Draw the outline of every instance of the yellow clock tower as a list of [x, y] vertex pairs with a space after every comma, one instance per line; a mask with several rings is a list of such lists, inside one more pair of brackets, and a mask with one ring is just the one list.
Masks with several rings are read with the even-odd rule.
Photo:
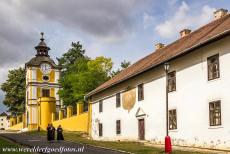
[[[46, 124], [50, 121], [52, 113], [56, 113], [60, 108], [62, 104], [59, 98], [58, 91], [61, 87], [58, 81], [60, 77], [60, 73], [61, 67], [55, 64], [55, 62], [50, 58], [49, 53], [50, 48], [46, 44], [43, 37], [43, 33], [41, 33], [41, 40], [39, 44], [35, 48], [37, 52], [34, 58], [25, 64], [26, 72], [26, 116], [25, 123], [29, 130], [38, 129], [42, 124]], [[46, 121], [46, 123], [43, 122]]]

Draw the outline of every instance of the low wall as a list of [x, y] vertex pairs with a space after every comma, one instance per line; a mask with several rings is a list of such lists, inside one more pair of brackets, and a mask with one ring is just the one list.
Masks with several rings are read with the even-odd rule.
[[23, 122], [21, 122], [8, 128], [8, 130], [19, 130], [23, 129]]
[[68, 118], [65, 118], [61, 120], [53, 121], [52, 123], [55, 128], [57, 128], [59, 124], [60, 125], [62, 126], [63, 130], [72, 131], [77, 131], [88, 132], [89, 129], [88, 124], [89, 117], [88, 116], [88, 112], [86, 112], [81, 114], [73, 116], [72, 116]]

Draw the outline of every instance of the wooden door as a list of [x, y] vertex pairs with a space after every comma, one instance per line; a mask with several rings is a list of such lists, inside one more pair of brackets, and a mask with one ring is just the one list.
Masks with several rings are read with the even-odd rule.
[[144, 140], [145, 138], [145, 128], [144, 119], [140, 119], [138, 120], [138, 124], [139, 138], [140, 140]]

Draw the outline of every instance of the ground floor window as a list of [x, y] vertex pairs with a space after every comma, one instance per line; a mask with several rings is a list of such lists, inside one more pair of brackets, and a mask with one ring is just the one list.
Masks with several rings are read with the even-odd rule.
[[209, 114], [210, 126], [216, 126], [221, 125], [221, 102], [220, 100], [218, 101], [210, 102], [209, 105]]
[[169, 110], [169, 130], [172, 130], [177, 129], [177, 116], [176, 109], [171, 109], [173, 110]]
[[103, 136], [103, 127], [102, 123], [99, 123], [99, 136]]
[[118, 120], [116, 122], [116, 134], [121, 134], [121, 122], [122, 121]]

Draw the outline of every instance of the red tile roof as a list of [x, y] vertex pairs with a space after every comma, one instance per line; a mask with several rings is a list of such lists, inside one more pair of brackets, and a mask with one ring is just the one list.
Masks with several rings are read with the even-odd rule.
[[0, 115], [1, 116], [9, 116], [4, 112], [3, 111]]
[[185, 36], [168, 45], [163, 48], [159, 49], [147, 56], [138, 61], [118, 74], [89, 93], [88, 93], [86, 97], [91, 96], [108, 88], [126, 80], [139, 74], [151, 68], [158, 66], [158, 65], [184, 54], [194, 50], [195, 49], [211, 42], [219, 39], [230, 34], [230, 16], [228, 13], [227, 15], [219, 19], [215, 20]]

